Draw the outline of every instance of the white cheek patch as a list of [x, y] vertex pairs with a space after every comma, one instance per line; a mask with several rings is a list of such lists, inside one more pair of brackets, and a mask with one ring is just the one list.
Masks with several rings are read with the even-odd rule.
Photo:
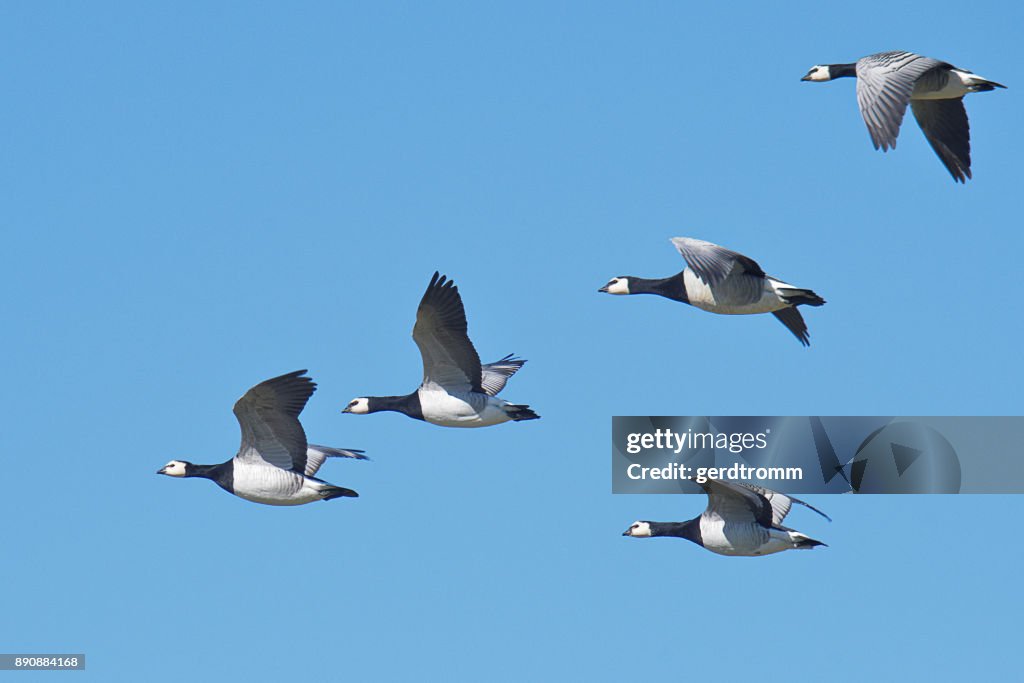
[[176, 477], [185, 477], [185, 464], [179, 461], [171, 461], [164, 467], [163, 472], [166, 475]]
[[652, 535], [649, 524], [645, 522], [637, 522], [630, 528], [630, 535], [633, 537], [651, 537]]
[[347, 409], [348, 412], [354, 414], [366, 414], [369, 412], [368, 399], [364, 398], [358, 398], [351, 403]]
[[808, 75], [808, 80], [821, 82], [831, 80], [828, 67], [814, 66]]
[[617, 278], [609, 283], [606, 287], [607, 294], [626, 295], [630, 293], [629, 290], [628, 280], [624, 278]]

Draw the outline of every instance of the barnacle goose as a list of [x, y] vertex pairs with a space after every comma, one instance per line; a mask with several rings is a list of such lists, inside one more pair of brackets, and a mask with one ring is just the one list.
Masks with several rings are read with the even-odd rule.
[[820, 65], [813, 66], [801, 80], [815, 82], [827, 81], [842, 77], [857, 77], [857, 96], [859, 107], [875, 148], [885, 151], [896, 146], [896, 141], [908, 102], [924, 135], [955, 181], [964, 182], [971, 177], [970, 140], [969, 124], [962, 98], [969, 93], [990, 91], [1004, 86], [942, 61], [903, 51], [889, 51], [863, 57], [855, 63]]
[[800, 305], [820, 306], [827, 302], [811, 290], [799, 288], [767, 275], [755, 261], [743, 255], [706, 241], [683, 237], [677, 237], [670, 240], [686, 261], [687, 267], [679, 273], [662, 279], [648, 279], [631, 276], [621, 276], [612, 279], [597, 291], [616, 295], [653, 294], [691, 305], [706, 311], [722, 314], [744, 314], [771, 313], [791, 331], [803, 345], [809, 346], [809, 334], [806, 324], [796, 307]]
[[313, 476], [328, 457], [366, 458], [362, 451], [307, 444], [306, 436], [298, 417], [316, 387], [315, 383], [301, 370], [267, 380], [251, 388], [235, 403], [234, 412], [242, 432], [241, 444], [236, 457], [217, 465], [200, 465], [174, 459], [156, 473], [174, 477], [200, 477], [210, 479], [230, 493], [247, 500], [270, 505], [289, 506], [342, 497], [358, 497], [356, 491], [332, 485]]
[[482, 365], [467, 332], [468, 327], [463, 302], [454, 282], [435, 272], [419, 305], [412, 336], [419, 348], [423, 363], [423, 382], [417, 390], [405, 396], [375, 396], [355, 398], [343, 409], [344, 413], [365, 414], [383, 411], [394, 411], [436, 425], [452, 427], [483, 427], [510, 421], [532, 420], [540, 417], [526, 405], [510, 403], [497, 397], [509, 378], [519, 370], [526, 361], [509, 355], [493, 363]]
[[664, 522], [636, 521], [622, 535], [640, 538], [663, 536], [687, 539], [717, 554], [735, 556], [760, 556], [791, 549], [807, 549], [826, 544], [781, 525], [793, 503], [804, 505], [831, 521], [829, 517], [804, 501], [756, 485], [712, 479], [707, 479], [701, 486], [708, 495], [708, 503], [703, 515], [685, 522]]

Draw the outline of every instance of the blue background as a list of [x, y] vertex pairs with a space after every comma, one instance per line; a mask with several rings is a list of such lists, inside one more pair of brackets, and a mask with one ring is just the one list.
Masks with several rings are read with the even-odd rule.
[[[489, 680], [811, 676], [815, 678], [1017, 676], [1021, 498], [1006, 496], [809, 496], [835, 523], [798, 508], [788, 522], [831, 547], [764, 558], [723, 558], [684, 542], [621, 538], [634, 519], [683, 520], [700, 513], [700, 497], [611, 495], [608, 462], [612, 414], [1020, 414], [1021, 79], [1020, 3], [929, 4], [506, 3], [4, 3], [0, 8], [4, 355], [2, 650], [86, 652], [89, 669], [75, 680]], [[203, 481], [176, 481], [153, 474], [172, 457], [213, 464], [233, 456], [239, 439], [231, 403], [259, 380], [307, 366], [321, 385], [302, 416], [311, 441], [368, 450], [372, 462], [328, 462], [320, 475], [363, 496], [286, 510], [246, 503]], [[356, 418], [338, 412], [355, 395], [406, 393], [420, 381], [420, 358], [409, 335], [417, 302], [435, 268], [461, 285], [473, 339], [485, 362], [515, 351], [530, 361], [502, 396], [532, 405], [544, 419], [477, 430], [441, 429], [390, 413]], [[874, 152], [857, 109], [853, 81], [800, 83], [809, 67], [889, 49], [910, 49], [976, 71], [1011, 88], [969, 97], [975, 179], [957, 187], [908, 116], [894, 153]], [[825, 296], [828, 306], [804, 310], [813, 340], [808, 351], [769, 316], [716, 316], [654, 297], [614, 298], [595, 292], [613, 275], [666, 276], [683, 267], [668, 237], [700, 237], [749, 254], [772, 274]]]

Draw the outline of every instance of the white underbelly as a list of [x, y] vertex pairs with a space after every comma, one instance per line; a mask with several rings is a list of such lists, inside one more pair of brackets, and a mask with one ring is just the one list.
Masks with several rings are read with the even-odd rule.
[[795, 544], [788, 532], [772, 529], [767, 542], [761, 546], [755, 554], [758, 555], [764, 555], [771, 554], [795, 548]]
[[268, 465], [255, 467], [235, 468], [233, 486], [235, 495], [250, 501], [263, 504], [281, 506], [300, 505], [322, 499], [313, 482], [294, 472]]
[[766, 290], [761, 293], [761, 298], [757, 301], [745, 304], [730, 304], [717, 301], [713, 293], [708, 287], [698, 298], [690, 297], [690, 303], [699, 309], [714, 313], [729, 315], [738, 315], [767, 313], [781, 309], [787, 306], [772, 290]]
[[757, 525], [748, 523], [738, 524], [733, 523], [726, 525], [719, 519], [702, 516], [700, 522], [701, 542], [706, 549], [721, 555], [738, 556], [752, 555], [766, 540], [764, 530]]
[[912, 92], [911, 99], [923, 100], [936, 99], [953, 99], [960, 98], [970, 92], [963, 79], [971, 77], [968, 73], [961, 76], [960, 72], [952, 71], [945, 86], [939, 90], [928, 90], [927, 80], [917, 82]]
[[725, 525], [718, 520], [702, 518], [700, 523], [703, 546], [707, 549], [718, 554], [732, 556], [757, 556], [771, 554], [794, 548], [795, 544], [790, 532], [772, 528], [767, 530], [755, 523], [732, 523]]
[[712, 288], [699, 279], [691, 270], [687, 269], [684, 273], [684, 282], [689, 303], [699, 309], [714, 313], [730, 315], [739, 315], [765, 313], [781, 309], [788, 304], [780, 300], [773, 287], [773, 281], [765, 279], [760, 286], [760, 298], [746, 303], [734, 303], [737, 298], [744, 299], [751, 298], [750, 290], [744, 286], [735, 286], [728, 280]]
[[501, 407], [507, 403], [501, 399], [479, 395], [462, 396], [438, 391], [421, 391], [419, 395], [421, 411], [426, 422], [440, 426], [455, 427], [483, 427], [502, 423], [511, 419]]
[[767, 530], [755, 524], [744, 524], [727, 526], [725, 533], [708, 533], [709, 538], [703, 538], [706, 548], [719, 554], [733, 556], [759, 556], [771, 554], [795, 548], [796, 544], [790, 532], [774, 528]]
[[773, 295], [764, 294], [759, 301], [750, 304], [740, 305], [725, 305], [705, 302], [699, 303], [691, 302], [696, 307], [709, 312], [728, 315], [741, 315], [767, 313], [775, 311], [785, 307], [786, 305], [778, 300], [778, 298]]
[[323, 498], [316, 492], [303, 490], [296, 493], [284, 497], [276, 495], [257, 492], [251, 493], [244, 493], [240, 492], [236, 489], [235, 493], [243, 499], [262, 504], [278, 506], [288, 506], [301, 505], [320, 500]]

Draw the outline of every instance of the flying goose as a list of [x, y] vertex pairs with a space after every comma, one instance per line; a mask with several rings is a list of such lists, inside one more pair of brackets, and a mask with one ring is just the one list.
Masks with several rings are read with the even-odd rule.
[[962, 99], [968, 93], [990, 91], [1004, 86], [942, 61], [903, 51], [891, 51], [866, 56], [852, 64], [814, 65], [801, 80], [816, 82], [827, 81], [842, 77], [856, 77], [858, 104], [875, 148], [885, 151], [896, 146], [896, 141], [908, 102], [923, 133], [956, 182], [964, 182], [971, 177], [970, 140], [969, 123]]
[[809, 346], [809, 335], [806, 324], [796, 307], [800, 305], [820, 306], [827, 302], [811, 290], [798, 288], [767, 275], [755, 261], [743, 255], [705, 241], [683, 237], [677, 237], [670, 240], [686, 261], [688, 267], [679, 273], [662, 279], [647, 279], [631, 276], [621, 276], [612, 279], [597, 291], [616, 295], [653, 294], [691, 305], [706, 311], [723, 314], [753, 314], [770, 312], [792, 332], [804, 346]]
[[358, 497], [357, 493], [350, 489], [334, 486], [313, 476], [328, 457], [367, 458], [360, 450], [343, 449], [307, 444], [306, 436], [298, 417], [317, 385], [306, 375], [307, 370], [299, 370], [263, 382], [251, 388], [235, 403], [234, 412], [242, 432], [241, 446], [234, 458], [218, 465], [199, 465], [179, 460], [172, 460], [156, 473], [174, 477], [202, 477], [212, 480], [226, 491], [247, 500], [270, 505], [289, 506], [342, 497]]
[[518, 371], [526, 361], [509, 355], [493, 363], [482, 365], [467, 332], [467, 322], [463, 303], [454, 282], [435, 272], [419, 305], [412, 336], [419, 348], [423, 363], [423, 382], [417, 390], [405, 396], [361, 397], [354, 399], [343, 409], [343, 413], [364, 414], [382, 411], [394, 411], [436, 425], [452, 427], [484, 427], [512, 420], [520, 421], [540, 418], [526, 405], [511, 403], [496, 397], [510, 377]]
[[807, 549], [826, 544], [781, 525], [793, 503], [804, 505], [831, 521], [829, 517], [804, 501], [756, 485], [712, 479], [700, 484], [708, 496], [708, 504], [702, 515], [685, 522], [662, 522], [639, 521], [632, 524], [622, 535], [640, 538], [659, 536], [669, 536], [687, 539], [717, 554], [736, 556], [760, 556], [791, 549]]

